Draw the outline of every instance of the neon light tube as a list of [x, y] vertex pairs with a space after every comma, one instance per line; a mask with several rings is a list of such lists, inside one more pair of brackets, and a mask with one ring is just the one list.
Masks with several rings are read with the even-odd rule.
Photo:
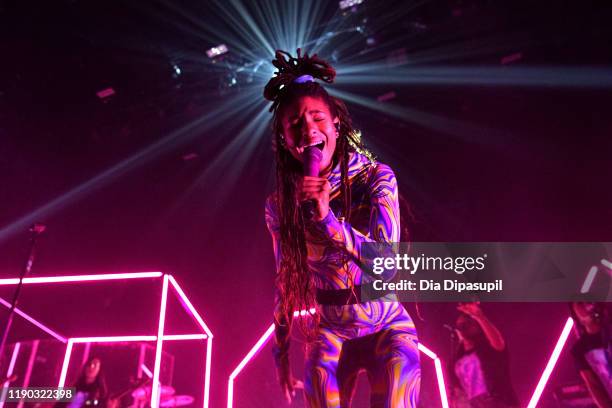
[[152, 378], [153, 376], [153, 374], [147, 366], [144, 363], [140, 365], [140, 366], [142, 370], [147, 376], [147, 377]]
[[[18, 308], [14, 308], [14, 312], [45, 332], [63, 343], [67, 343], [67, 339], [51, 329], [42, 323], [32, 317]], [[10, 309], [11, 304], [2, 298], [0, 296], [0, 303]]]
[[270, 338], [275, 329], [273, 322], [268, 328], [265, 333], [261, 336], [255, 344], [230, 375], [228, 385], [228, 403], [227, 407], [232, 408], [233, 404], [233, 388], [234, 380], [237, 376], [251, 359], [260, 351]]
[[[13, 372], [18, 355], [20, 350], [21, 344], [20, 342], [16, 342], [13, 348], [13, 352], [12, 353], [11, 358], [6, 375], [7, 378], [11, 376]], [[9, 390], [5, 388], [8, 384], [8, 380], [2, 384], [2, 399], [0, 402], [0, 408], [4, 407], [5, 394]]]
[[6, 375], [6, 377], [10, 377], [13, 373], [17, 357], [18, 357], [21, 346], [21, 342], [16, 342], [14, 346], [9, 365]]
[[140, 347], [139, 358], [138, 362], [137, 375], [137, 379], [141, 379], [142, 377], [143, 370], [142, 369], [142, 365], [144, 364], [146, 348], [145, 350], [145, 344], [141, 344]]
[[128, 335], [124, 336], [111, 336], [89, 337], [77, 337], [69, 339], [74, 343], [104, 343], [127, 342], [154, 341], [158, 340], [156, 336], [147, 335]]
[[203, 320], [200, 315], [192, 304], [189, 300], [186, 295], [172, 275], [167, 275], [174, 289], [179, 296], [180, 301], [186, 309], [198, 323], [210, 338], [213, 338], [213, 334]]
[[[36, 357], [40, 340], [34, 340], [32, 343], [32, 347], [29, 358], [23, 383], [22, 382], [22, 387], [26, 388], [29, 386], [32, 372]], [[20, 400], [16, 408], [22, 408], [24, 404], [24, 400]]]
[[234, 379], [242, 370], [246, 365], [253, 357], [267, 342], [271, 336], [274, 331], [274, 324], [271, 324], [266, 331], [258, 340], [239, 364], [233, 371], [230, 376], [231, 379]]
[[168, 291], [168, 275], [164, 275], [163, 280], [161, 296], [160, 309], [156, 347], [152, 385], [151, 402], [151, 408], [159, 408], [159, 401], [160, 397], [159, 392], [159, 380], [161, 364], [161, 355], [163, 343], [163, 336], [165, 323]]
[[438, 385], [441, 401], [443, 408], [449, 408], [448, 398], [446, 388], [441, 362], [438, 356], [432, 351], [421, 343], [418, 343], [418, 349], [424, 353], [427, 356], [434, 361], [434, 366], [435, 368]]
[[[150, 335], [127, 335], [125, 336], [110, 336], [88, 337], [76, 337], [70, 339], [75, 343], [104, 343], [125, 342], [156, 341], [158, 336]], [[179, 334], [175, 335], [164, 335], [163, 340], [175, 341], [182, 340], [199, 340], [208, 338], [205, 334]]]
[[418, 349], [425, 354], [430, 358], [434, 361], [437, 357], [438, 358], [436, 354], [428, 348], [421, 343], [418, 343]]
[[211, 359], [212, 361], [212, 346], [213, 334], [184, 292], [178, 283], [172, 275], [164, 275], [168, 277], [171, 284], [178, 296], [181, 303], [185, 309], [197, 322], [207, 335], [207, 343], [205, 376], [204, 393], [204, 399], [203, 406], [207, 408], [209, 403], [210, 387]]
[[72, 339], [68, 339], [64, 359], [62, 366], [58, 387], [64, 387], [66, 379], [68, 367], [72, 351], [73, 346], [73, 342]]
[[[162, 276], [162, 272], [136, 272], [134, 273], [123, 273], [105, 274], [83, 275], [58, 276], [42, 277], [32, 277], [23, 279], [23, 284], [59, 283], [76, 282], [84, 282], [114, 280], [156, 278]], [[14, 285], [19, 283], [19, 278], [9, 278], [7, 279], [0, 279], [0, 285]]]
[[[233, 398], [234, 380], [240, 373], [249, 361], [253, 359], [260, 350], [268, 341], [274, 331], [274, 322], [268, 328], [264, 334], [260, 337], [256, 343], [233, 371], [230, 375], [228, 383], [227, 407], [232, 408], [233, 404]], [[310, 313], [315, 313], [315, 308], [307, 310], [294, 311], [293, 317], [302, 317], [306, 316]]]
[[598, 267], [596, 266], [592, 266], [589, 270], [581, 288], [581, 293], [588, 293], [592, 284], [593, 281], [596, 276], [598, 271]]
[[164, 335], [163, 338], [164, 341], [183, 340], [203, 340], [208, 338], [209, 337], [205, 334], [181, 334], [177, 335]]
[[208, 408], [209, 403], [210, 389], [211, 360], [212, 358], [212, 342], [213, 338], [208, 336], [207, 340], [206, 361], [205, 375], [204, 392], [204, 398], [203, 407]]
[[572, 318], [570, 316], [566, 322], [561, 334], [545, 368], [529, 403], [527, 408], [536, 408], [536, 407], [553, 370], [567, 340], [574, 323]]
[[434, 362], [436, 373], [440, 395], [441, 401], [443, 408], [449, 408], [448, 398], [447, 396], [445, 383], [442, 368], [441, 362], [439, 358], [435, 358]]

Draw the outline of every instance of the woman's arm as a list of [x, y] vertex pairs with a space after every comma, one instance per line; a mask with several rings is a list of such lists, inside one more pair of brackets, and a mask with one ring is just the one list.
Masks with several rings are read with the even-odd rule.
[[491, 347], [497, 351], [503, 351], [505, 348], [505, 341], [501, 333], [497, 328], [485, 315], [478, 303], [464, 303], [466, 304], [461, 304], [456, 308], [460, 311], [468, 315], [478, 323], [483, 331]]
[[595, 373], [589, 369], [581, 369], [580, 374], [598, 408], [608, 408], [612, 407], [612, 402], [608, 396], [606, 391], [601, 384]]
[[347, 221], [340, 222], [332, 211], [330, 210], [325, 218], [319, 221], [312, 221], [310, 226], [330, 239], [335, 243], [344, 248], [354, 259], [363, 261], [361, 250], [362, 244], [371, 242], [386, 243], [398, 242], [400, 238], [400, 218], [397, 183], [395, 175], [389, 166], [379, 163], [374, 170], [370, 188], [371, 200], [370, 198], [371, 209], [369, 227], [369, 234], [365, 235], [352, 227]]

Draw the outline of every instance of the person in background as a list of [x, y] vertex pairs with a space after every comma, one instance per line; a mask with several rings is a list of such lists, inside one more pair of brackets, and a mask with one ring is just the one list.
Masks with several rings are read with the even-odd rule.
[[82, 368], [79, 376], [76, 381], [72, 386], [76, 389], [74, 396], [70, 402], [58, 403], [54, 406], [58, 408], [118, 408], [118, 401], [114, 399], [109, 398], [109, 394], [102, 367], [101, 359], [97, 357], [92, 357], [86, 362]]
[[506, 343], [501, 333], [497, 328], [484, 314], [478, 302], [459, 304], [457, 308], [460, 313], [456, 321], [456, 331], [458, 339], [458, 343], [449, 367], [451, 382], [453, 389], [451, 401], [454, 408], [512, 408], [520, 406], [510, 378], [509, 359]]
[[570, 313], [575, 323], [575, 328], [578, 338], [571, 350], [581, 377], [598, 408], [612, 408], [612, 358], [610, 354], [611, 344], [609, 312], [603, 303], [583, 302], [571, 302], [570, 307]]

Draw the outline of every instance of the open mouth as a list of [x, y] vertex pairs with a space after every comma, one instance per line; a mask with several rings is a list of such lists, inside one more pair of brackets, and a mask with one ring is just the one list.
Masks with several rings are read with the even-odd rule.
[[306, 146], [304, 146], [304, 150], [305, 149], [309, 147], [313, 147], [313, 146], [318, 148], [318, 149], [322, 151], [324, 147], [325, 144], [324, 141], [317, 141], [319, 142], [314, 142]]

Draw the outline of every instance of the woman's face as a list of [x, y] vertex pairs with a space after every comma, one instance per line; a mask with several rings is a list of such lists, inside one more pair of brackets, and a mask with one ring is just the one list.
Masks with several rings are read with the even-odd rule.
[[281, 121], [282, 133], [285, 140], [286, 147], [294, 158], [303, 163], [303, 154], [306, 147], [314, 145], [322, 150], [322, 157], [320, 165], [320, 174], [330, 171], [336, 146], [337, 133], [336, 126], [339, 121], [337, 117], [332, 117], [327, 103], [319, 98], [306, 96], [300, 98], [293, 103], [284, 108]]
[[95, 358], [88, 362], [88, 363], [85, 367], [85, 376], [87, 380], [94, 380], [99, 373], [100, 371], [101, 363], [100, 359], [96, 358]]
[[457, 319], [456, 324], [456, 329], [460, 332], [462, 337], [469, 340], [474, 341], [481, 335], [481, 330], [479, 325], [476, 321], [471, 318], [464, 315], [460, 315]]
[[590, 302], [574, 302], [572, 305], [577, 318], [582, 325], [587, 326], [591, 325], [598, 326], [600, 325], [600, 321], [597, 304]]

